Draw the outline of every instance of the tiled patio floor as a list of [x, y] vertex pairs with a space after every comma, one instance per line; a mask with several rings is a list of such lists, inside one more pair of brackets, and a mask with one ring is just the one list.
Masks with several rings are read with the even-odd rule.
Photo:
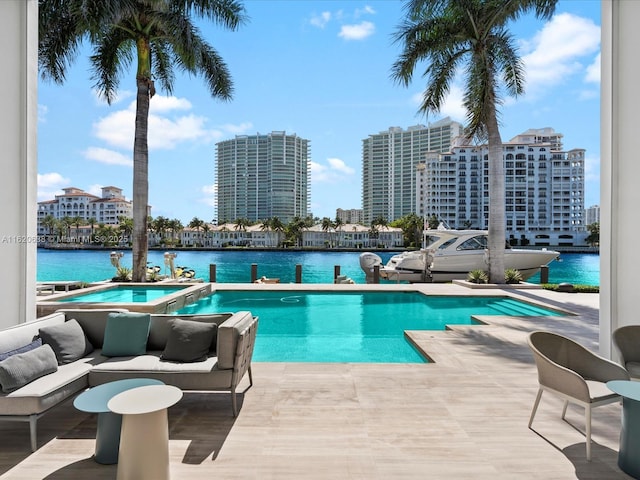
[[[436, 363], [426, 364], [349, 364], [253, 363], [254, 386], [244, 394], [240, 416], [232, 418], [228, 394], [186, 394], [182, 401], [169, 409], [171, 470], [173, 479], [381, 479], [479, 479], [610, 480], [630, 478], [616, 467], [621, 405], [615, 404], [593, 410], [593, 461], [585, 462], [584, 411], [570, 405], [566, 422], [560, 421], [562, 402], [548, 394], [544, 394], [532, 431], [526, 427], [537, 389], [536, 369], [526, 343], [526, 333], [540, 328], [561, 332], [595, 349], [598, 341], [598, 295], [558, 293], [536, 290], [524, 290], [511, 293], [533, 301], [545, 301], [572, 311], [578, 316], [516, 319], [492, 317], [488, 326], [466, 327], [440, 332], [411, 332], [412, 337]], [[76, 411], [69, 400], [39, 421], [39, 451], [30, 453], [27, 423], [0, 423], [0, 478], [23, 479], [116, 479], [116, 466], [98, 465], [93, 460], [95, 416]], [[470, 290], [454, 285], [425, 285], [418, 288], [430, 293], [468, 294]]]

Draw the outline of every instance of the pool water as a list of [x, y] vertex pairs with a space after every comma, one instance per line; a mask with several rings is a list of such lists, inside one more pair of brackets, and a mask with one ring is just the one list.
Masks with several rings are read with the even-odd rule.
[[506, 297], [460, 297], [428, 296], [414, 292], [358, 292], [354, 293], [275, 291], [220, 291], [180, 310], [176, 314], [206, 313], [247, 310], [260, 317], [253, 360], [271, 362], [355, 362], [378, 363], [421, 363], [427, 361], [404, 336], [404, 330], [444, 330], [446, 325], [473, 325], [472, 315], [562, 315], [555, 311], [545, 309]]
[[141, 286], [124, 286], [120, 285], [112, 288], [65, 298], [58, 300], [60, 302], [87, 302], [110, 303], [133, 303], [154, 301], [164, 296], [176, 293], [184, 289], [184, 287], [176, 286], [171, 287]]

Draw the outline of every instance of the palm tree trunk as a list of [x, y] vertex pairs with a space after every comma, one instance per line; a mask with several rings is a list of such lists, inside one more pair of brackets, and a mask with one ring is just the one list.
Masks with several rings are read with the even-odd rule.
[[493, 114], [489, 114], [487, 119], [489, 178], [489, 208], [488, 231], [489, 273], [491, 283], [501, 284], [505, 283], [504, 270], [504, 256], [506, 236], [505, 213], [505, 170], [504, 165], [502, 143], [496, 116], [494, 108]]
[[147, 214], [148, 196], [148, 148], [147, 137], [148, 133], [149, 95], [149, 79], [138, 75], [137, 80], [137, 97], [133, 162], [133, 231], [132, 254], [133, 259], [132, 278], [133, 282], [144, 282], [146, 278], [147, 252], [148, 246]]

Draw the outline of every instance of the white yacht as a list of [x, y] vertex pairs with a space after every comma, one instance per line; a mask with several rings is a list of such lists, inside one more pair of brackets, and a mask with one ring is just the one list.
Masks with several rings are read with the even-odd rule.
[[[487, 241], [488, 232], [480, 230], [459, 230], [436, 229], [424, 231], [426, 247], [418, 251], [408, 251], [392, 256], [383, 267], [381, 257], [373, 252], [364, 252], [360, 257], [360, 265], [367, 276], [367, 283], [373, 278], [373, 269], [377, 264], [380, 268], [380, 277], [389, 280], [416, 282], [445, 282], [457, 279], [466, 279], [469, 271], [476, 270], [488, 270]], [[524, 281], [537, 273], [540, 268], [559, 258], [560, 253], [552, 250], [518, 249], [506, 247], [504, 261], [505, 269], [518, 269]]]

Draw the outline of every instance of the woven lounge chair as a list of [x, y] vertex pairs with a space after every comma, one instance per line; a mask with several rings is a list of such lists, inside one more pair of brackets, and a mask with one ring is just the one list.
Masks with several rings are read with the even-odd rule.
[[621, 357], [621, 364], [627, 371], [632, 379], [636, 380], [640, 380], [640, 325], [628, 325], [616, 329], [613, 333], [613, 341]]
[[586, 454], [587, 461], [591, 461], [591, 410], [595, 407], [619, 401], [621, 397], [608, 389], [605, 383], [611, 380], [629, 380], [629, 375], [625, 369], [613, 362], [592, 352], [569, 338], [551, 332], [535, 331], [528, 336], [528, 343], [533, 353], [538, 373], [539, 388], [528, 425], [530, 429], [543, 392], [548, 391], [561, 397], [565, 401], [561, 417], [564, 421], [569, 401], [585, 408]]

